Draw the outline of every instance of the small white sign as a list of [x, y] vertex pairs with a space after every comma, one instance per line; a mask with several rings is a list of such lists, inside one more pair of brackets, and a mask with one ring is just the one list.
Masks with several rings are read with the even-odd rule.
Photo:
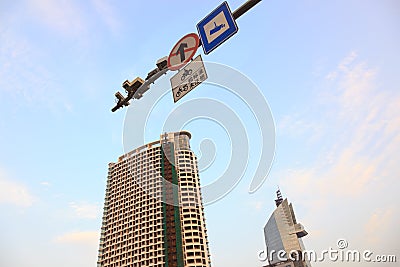
[[179, 100], [185, 95], [196, 87], [201, 83], [208, 78], [203, 61], [200, 54], [196, 58], [183, 68], [175, 75], [170, 79], [172, 90], [174, 101], [175, 103]]

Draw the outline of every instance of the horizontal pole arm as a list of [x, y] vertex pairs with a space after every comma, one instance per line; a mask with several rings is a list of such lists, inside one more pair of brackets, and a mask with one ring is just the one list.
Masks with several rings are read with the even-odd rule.
[[256, 5], [258, 3], [262, 1], [260, 0], [249, 0], [246, 2], [241, 6], [235, 10], [232, 14], [232, 15], [235, 20], [241, 16], [246, 12]]

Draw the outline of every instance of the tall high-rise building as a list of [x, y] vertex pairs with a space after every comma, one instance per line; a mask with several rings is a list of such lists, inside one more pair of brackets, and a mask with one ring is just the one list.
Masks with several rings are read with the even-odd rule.
[[277, 192], [277, 199], [274, 201], [277, 207], [272, 214], [264, 228], [264, 234], [266, 246], [266, 253], [269, 263], [268, 267], [282, 266], [283, 267], [309, 267], [311, 266], [307, 258], [303, 257], [304, 245], [301, 238], [308, 234], [300, 223], [297, 222], [293, 209], [292, 204], [288, 202], [287, 198], [283, 199], [279, 189]]
[[160, 140], [139, 147], [120, 157], [116, 163], [110, 163], [108, 173], [98, 259], [98, 267], [121, 267], [125, 266], [140, 267], [210, 267], [210, 260], [197, 164], [197, 158], [190, 148], [190, 133], [185, 131], [161, 134]]

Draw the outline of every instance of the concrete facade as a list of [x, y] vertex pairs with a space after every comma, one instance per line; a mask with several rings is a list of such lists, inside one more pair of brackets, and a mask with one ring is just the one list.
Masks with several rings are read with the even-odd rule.
[[[297, 267], [311, 267], [310, 263], [305, 259], [300, 258], [302, 254], [301, 252], [305, 250], [304, 245], [301, 238], [308, 234], [300, 223], [297, 222], [291, 202], [289, 205], [288, 200], [282, 198], [280, 191], [277, 192], [278, 197], [275, 201], [277, 206], [264, 228], [264, 235], [269, 264], [268, 266], [281, 266], [288, 267], [292, 266]], [[283, 252], [285, 257], [279, 257], [279, 254]], [[292, 258], [297, 260], [291, 260], [289, 255], [292, 255]], [[286, 258], [288, 260], [282, 260], [282, 258]]]

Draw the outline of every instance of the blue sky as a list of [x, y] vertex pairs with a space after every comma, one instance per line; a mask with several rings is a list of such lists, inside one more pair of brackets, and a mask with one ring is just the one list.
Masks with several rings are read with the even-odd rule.
[[[369, 249], [378, 254], [400, 254], [398, 246], [399, 232], [395, 230], [400, 222], [398, 203], [400, 144], [400, 79], [399, 70], [400, 52], [400, 5], [398, 1], [313, 1], [263, 1], [237, 21], [240, 32], [203, 59], [232, 67], [250, 78], [259, 88], [268, 102], [276, 124], [276, 154], [269, 176], [261, 188], [254, 194], [247, 193], [253, 172], [259, 163], [250, 160], [248, 170], [238, 186], [220, 201], [206, 206], [205, 211], [213, 266], [261, 266], [256, 253], [264, 248], [262, 229], [274, 208], [275, 191], [278, 185], [293, 204], [297, 215], [310, 234], [304, 238], [305, 247], [319, 251], [334, 247], [338, 238], [346, 238], [351, 249]], [[168, 54], [176, 42], [187, 33], [196, 32], [196, 24], [218, 5], [218, 1], [197, 2], [179, 1], [66, 1], [37, 0], [33, 1], [9, 1], [0, 3], [0, 150], [0, 208], [1, 214], [0, 265], [17, 267], [34, 266], [94, 266], [97, 259], [98, 238], [108, 164], [124, 153], [123, 138], [125, 110], [111, 113], [114, 94], [124, 80], [145, 77], [154, 66], [156, 60]], [[235, 111], [250, 135], [254, 134], [248, 112], [228, 96], [203, 86], [184, 97], [188, 100], [202, 97], [222, 100]], [[218, 145], [225, 135], [223, 129], [204, 121], [187, 126], [193, 135], [193, 149], [198, 152], [198, 141], [209, 136]], [[205, 182], [212, 181], [214, 174], [224, 169], [230, 145], [223, 143], [216, 150], [215, 164], [200, 175]], [[159, 117], [150, 123], [146, 138], [149, 142], [158, 138]], [[129, 110], [151, 100], [149, 92]], [[228, 1], [232, 11], [240, 6], [243, 1]], [[166, 112], [175, 107], [164, 99]], [[250, 147], [258, 147], [256, 139], [249, 139]], [[326, 266], [336, 263], [323, 262], [313, 266]]]

